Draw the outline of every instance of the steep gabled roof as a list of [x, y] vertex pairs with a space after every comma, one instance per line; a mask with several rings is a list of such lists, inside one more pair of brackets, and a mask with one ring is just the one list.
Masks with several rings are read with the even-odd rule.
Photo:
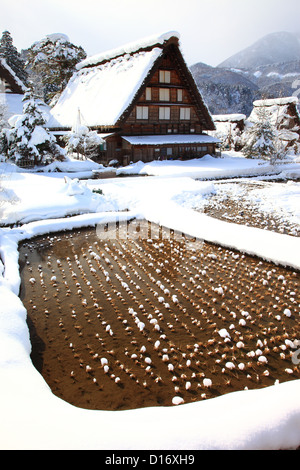
[[[15, 73], [3, 58], [0, 58], [0, 79], [4, 79], [9, 84], [11, 91], [9, 92], [13, 93], [18, 94], [23, 94], [26, 92], [27, 88], [24, 84], [17, 76]], [[4, 92], [4, 89], [0, 91]]]
[[[86, 59], [77, 65], [77, 69], [57, 103], [51, 111], [51, 116], [47, 125], [51, 129], [72, 128], [79, 108], [86, 123], [89, 127], [115, 127], [128, 115], [134, 104], [135, 99], [141, 91], [141, 87], [146, 84], [146, 79], [153, 71], [169, 46], [174, 45], [178, 46], [179, 34], [174, 31], [157, 36], [152, 36], [134, 43], [128, 44], [120, 48], [96, 55]], [[214, 128], [212, 119], [207, 109], [180, 53], [179, 56], [186, 73], [190, 75], [188, 79], [194, 87], [198, 103], [202, 108], [207, 124], [207, 129]]]
[[4, 106], [4, 118], [6, 121], [12, 116], [17, 114], [21, 114], [23, 109], [23, 96], [27, 89], [23, 82], [19, 79], [15, 73], [3, 58], [0, 58], [0, 80], [1, 84], [0, 89], [0, 105]]

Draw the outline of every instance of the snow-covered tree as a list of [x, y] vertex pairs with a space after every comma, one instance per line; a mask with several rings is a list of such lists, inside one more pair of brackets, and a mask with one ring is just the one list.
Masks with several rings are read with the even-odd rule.
[[61, 93], [67, 84], [75, 69], [77, 63], [86, 58], [86, 54], [82, 47], [78, 47], [71, 43], [66, 35], [60, 34], [51, 34], [39, 41], [34, 43], [25, 53], [27, 60], [26, 64], [30, 73], [30, 79], [35, 90], [35, 85], [39, 82], [41, 89], [41, 96], [48, 104], [54, 97], [54, 96]]
[[102, 143], [103, 145], [103, 140], [96, 131], [90, 131], [89, 128], [82, 123], [82, 118], [79, 108], [78, 111], [74, 126], [73, 126], [70, 134], [65, 136], [66, 148], [68, 154], [76, 154], [78, 159], [87, 158], [93, 159], [98, 156], [99, 152], [99, 148]]
[[245, 144], [242, 151], [247, 158], [259, 158], [268, 161], [273, 164], [278, 159], [284, 158], [285, 150], [280, 141], [277, 129], [272, 125], [270, 113], [268, 111], [265, 107], [257, 108], [256, 115], [257, 113], [256, 120], [246, 131], [244, 135], [244, 140]]
[[55, 159], [63, 159], [63, 150], [57, 145], [54, 137], [45, 127], [46, 119], [32, 95], [29, 92], [25, 94], [23, 101], [23, 114], [13, 116], [9, 121], [13, 128], [6, 132], [8, 149], [7, 154], [8, 158], [20, 165], [26, 162], [32, 162], [32, 165], [51, 162]]
[[21, 55], [13, 44], [13, 40], [11, 35], [9, 31], [4, 31], [1, 38], [0, 43], [0, 57], [4, 58], [8, 64], [15, 73], [20, 80], [26, 85], [27, 79], [27, 74], [25, 70], [25, 63], [21, 57]]

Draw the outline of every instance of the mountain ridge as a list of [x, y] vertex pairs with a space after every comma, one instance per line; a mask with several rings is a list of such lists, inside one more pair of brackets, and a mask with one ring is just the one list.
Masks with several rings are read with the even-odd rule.
[[200, 62], [193, 64], [190, 68], [198, 87], [212, 114], [223, 114], [240, 113], [250, 115], [254, 99], [273, 98], [295, 95], [300, 86], [300, 36], [292, 33], [279, 32], [269, 34], [257, 41], [251, 46], [242, 50], [224, 61], [216, 67], [209, 66]]
[[294, 60], [300, 60], [300, 43], [297, 35], [289, 32], [282, 31], [269, 34], [263, 37], [248, 47], [240, 51], [219, 64], [218, 67], [233, 68], [252, 69], [259, 66], [285, 62], [290, 62]]

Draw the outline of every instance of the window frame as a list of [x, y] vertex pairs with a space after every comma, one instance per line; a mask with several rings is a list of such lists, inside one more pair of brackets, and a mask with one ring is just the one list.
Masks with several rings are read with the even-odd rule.
[[183, 102], [183, 89], [177, 89], [177, 102]]
[[146, 87], [145, 96], [146, 101], [151, 101], [152, 99], [152, 88], [150, 87]]
[[187, 107], [181, 107], [180, 110], [180, 120], [183, 121], [189, 121], [191, 118], [191, 108]]
[[170, 89], [168, 88], [159, 88], [159, 101], [170, 102]]
[[169, 70], [159, 70], [159, 82], [161, 83], [170, 84], [171, 82], [171, 71]]
[[149, 118], [149, 110], [148, 106], [142, 106], [138, 105], [140, 106], [136, 106], [136, 120], [148, 120]]
[[[162, 106], [160, 107], [159, 108], [159, 120], [168, 120], [168, 122], [171, 118], [171, 109], [170, 107]], [[162, 115], [163, 113], [163, 117]]]

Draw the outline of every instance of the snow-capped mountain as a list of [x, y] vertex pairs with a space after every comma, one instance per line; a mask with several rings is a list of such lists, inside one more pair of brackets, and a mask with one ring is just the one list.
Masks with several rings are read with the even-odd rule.
[[247, 70], [271, 64], [286, 62], [291, 62], [296, 60], [300, 60], [300, 43], [297, 36], [288, 32], [277, 32], [266, 35], [249, 47], [241, 51], [219, 64], [219, 67], [245, 69]]
[[198, 86], [212, 114], [241, 113], [248, 115], [251, 111], [254, 99], [275, 98], [283, 96], [290, 96], [297, 93], [297, 89], [300, 89], [300, 41], [298, 36], [288, 32], [280, 32], [267, 35], [252, 45], [229, 58], [216, 67], [210, 67], [200, 62], [190, 67]]

